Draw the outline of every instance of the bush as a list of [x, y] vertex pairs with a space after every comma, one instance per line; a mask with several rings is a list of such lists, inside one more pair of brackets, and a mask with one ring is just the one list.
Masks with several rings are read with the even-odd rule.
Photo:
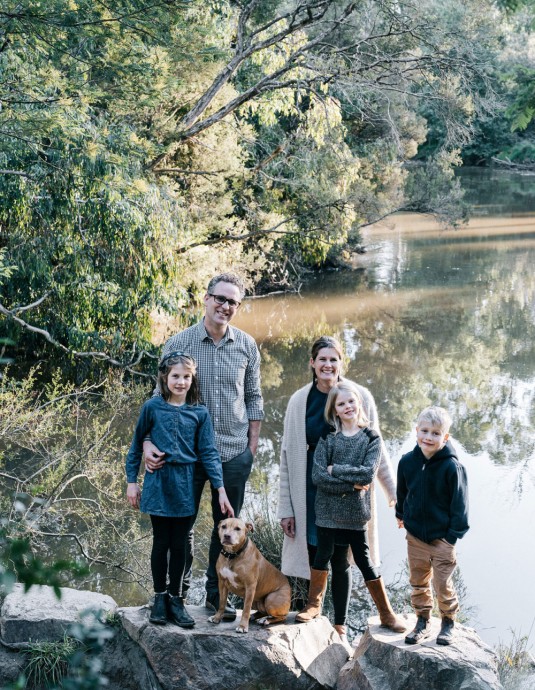
[[68, 672], [70, 658], [81, 644], [65, 633], [63, 640], [55, 642], [30, 642], [27, 652], [28, 661], [25, 671], [28, 686], [32, 688], [52, 688], [59, 685]]

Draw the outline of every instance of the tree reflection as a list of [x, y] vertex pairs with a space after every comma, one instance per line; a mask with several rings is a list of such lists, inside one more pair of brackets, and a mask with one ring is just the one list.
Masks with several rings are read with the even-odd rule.
[[[384, 438], [393, 442], [405, 437], [414, 425], [418, 412], [429, 403], [446, 406], [454, 415], [454, 435], [471, 454], [486, 451], [495, 464], [523, 467], [535, 448], [534, 420], [535, 416], [535, 276], [531, 269], [535, 256], [534, 232], [488, 236], [478, 232], [457, 240], [455, 235], [437, 236], [431, 242], [411, 238], [386, 240], [391, 246], [381, 253], [381, 263], [353, 276], [328, 275], [303, 292], [303, 303], [297, 312], [295, 303], [284, 302], [285, 334], [265, 338], [262, 344], [269, 420], [262, 431], [272, 440], [262, 464], [276, 463], [285, 408], [290, 395], [309, 380], [308, 361], [310, 344], [321, 332], [336, 335], [344, 342], [348, 357], [347, 376], [371, 389], [378, 405]], [[316, 306], [320, 299], [323, 312], [319, 320]]]

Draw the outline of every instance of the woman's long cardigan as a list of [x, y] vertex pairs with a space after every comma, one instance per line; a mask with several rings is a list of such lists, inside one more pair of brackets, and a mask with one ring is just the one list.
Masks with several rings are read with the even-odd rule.
[[[287, 575], [310, 579], [310, 570], [308, 556], [306, 534], [306, 479], [307, 449], [305, 420], [307, 397], [313, 384], [308, 384], [294, 393], [289, 401], [285, 415], [280, 464], [280, 478], [278, 510], [277, 514], [279, 519], [290, 517], [295, 517], [295, 538], [284, 535], [281, 571]], [[381, 458], [376, 478], [383, 488], [390, 506], [394, 505], [396, 500], [396, 487], [389, 456], [381, 438]], [[374, 564], [379, 564], [379, 556], [374, 481], [370, 487], [372, 516], [368, 525], [371, 557]], [[363, 407], [373, 429], [379, 433], [378, 415], [374, 399], [369, 390], [362, 386], [356, 385], [363, 399]]]

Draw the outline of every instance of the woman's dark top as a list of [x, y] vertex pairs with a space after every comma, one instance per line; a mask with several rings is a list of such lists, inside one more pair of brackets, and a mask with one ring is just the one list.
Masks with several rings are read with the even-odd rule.
[[307, 542], [312, 545], [317, 546], [316, 516], [314, 507], [316, 496], [316, 487], [312, 481], [312, 471], [314, 454], [316, 446], [319, 440], [326, 438], [328, 434], [334, 430], [332, 426], [327, 423], [324, 416], [325, 407], [328, 395], [318, 390], [314, 383], [307, 397], [306, 412], [307, 469], [306, 477], [307, 511]]

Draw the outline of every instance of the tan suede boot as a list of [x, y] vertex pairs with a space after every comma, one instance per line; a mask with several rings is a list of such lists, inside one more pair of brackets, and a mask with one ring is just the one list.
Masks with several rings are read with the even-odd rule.
[[407, 626], [395, 614], [390, 604], [386, 590], [382, 578], [366, 581], [365, 583], [374, 602], [378, 611], [382, 627], [386, 627], [394, 632], [404, 632]]
[[323, 598], [327, 587], [328, 571], [311, 569], [311, 576], [308, 597], [308, 601], [306, 605], [296, 616], [296, 622], [307, 622], [321, 615]]

